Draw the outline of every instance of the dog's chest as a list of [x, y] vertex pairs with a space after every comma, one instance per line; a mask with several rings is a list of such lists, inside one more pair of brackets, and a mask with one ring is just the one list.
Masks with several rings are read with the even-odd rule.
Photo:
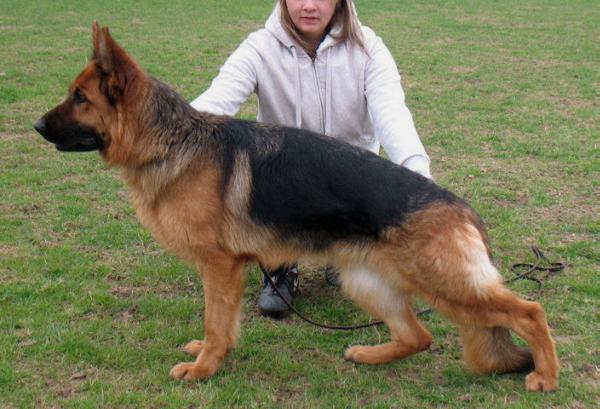
[[162, 193], [150, 200], [144, 191], [134, 188], [130, 192], [130, 199], [135, 209], [137, 218], [144, 227], [148, 229], [156, 240], [169, 251], [188, 261], [195, 260], [199, 253], [203, 252], [208, 248], [214, 248], [217, 242], [219, 228], [222, 218], [222, 202], [215, 185], [200, 177], [199, 177], [179, 181], [174, 183]]

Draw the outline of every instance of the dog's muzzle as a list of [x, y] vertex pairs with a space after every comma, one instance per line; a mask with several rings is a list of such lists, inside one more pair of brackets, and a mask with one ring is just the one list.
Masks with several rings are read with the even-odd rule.
[[71, 125], [63, 126], [57, 129], [51, 126], [48, 120], [43, 117], [34, 123], [34, 129], [48, 141], [54, 144], [59, 151], [87, 152], [88, 151], [101, 150], [105, 147], [101, 135], [92, 128], [84, 125]]

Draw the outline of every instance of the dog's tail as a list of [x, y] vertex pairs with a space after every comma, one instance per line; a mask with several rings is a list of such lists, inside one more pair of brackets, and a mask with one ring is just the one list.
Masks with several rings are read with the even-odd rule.
[[534, 368], [532, 355], [529, 351], [515, 345], [508, 329], [500, 327], [486, 328], [481, 327], [461, 326], [460, 331], [463, 344], [463, 356], [466, 363], [475, 373], [507, 373], [528, 371]]

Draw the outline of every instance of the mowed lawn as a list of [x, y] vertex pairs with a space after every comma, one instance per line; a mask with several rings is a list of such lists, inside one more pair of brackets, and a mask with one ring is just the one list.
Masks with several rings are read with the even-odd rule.
[[[137, 1], [31, 1], [1, 0], [0, 5], [0, 408], [266, 408], [439, 408], [594, 408], [600, 406], [600, 7], [599, 1], [487, 0], [406, 1], [394, 0], [356, 0], [361, 20], [381, 35], [400, 66], [408, 104], [432, 161], [432, 172], [439, 183], [467, 198], [487, 221], [497, 264], [507, 278], [511, 263], [534, 260], [528, 247], [536, 243], [552, 261], [566, 262], [567, 270], [548, 279], [538, 299], [544, 304], [562, 365], [559, 391], [549, 394], [531, 394], [524, 391], [524, 375], [480, 376], [469, 373], [464, 366], [456, 328], [435, 312], [422, 318], [434, 336], [432, 349], [405, 360], [377, 367], [355, 365], [342, 360], [343, 349], [352, 344], [378, 344], [390, 336], [383, 328], [342, 333], [317, 329], [293, 317], [278, 322], [258, 316], [255, 303], [262, 282], [256, 267], [250, 267], [241, 337], [218, 374], [205, 382], [181, 383], [168, 378], [170, 367], [189, 358], [180, 349], [189, 340], [202, 337], [203, 287], [193, 269], [165, 253], [137, 223], [117, 170], [106, 167], [96, 153], [60, 154], [32, 130], [34, 120], [65, 97], [67, 87], [91, 55], [91, 21], [108, 25], [116, 39], [154, 76], [161, 78], [190, 100], [206, 88], [222, 63], [248, 33], [263, 26], [274, 2], [261, 0]], [[370, 320], [337, 290], [325, 286], [320, 270], [304, 267], [297, 306], [316, 320], [345, 324]], [[240, 114], [251, 119], [257, 110], [252, 100]], [[535, 294], [534, 286], [519, 284], [514, 288], [525, 295]]]

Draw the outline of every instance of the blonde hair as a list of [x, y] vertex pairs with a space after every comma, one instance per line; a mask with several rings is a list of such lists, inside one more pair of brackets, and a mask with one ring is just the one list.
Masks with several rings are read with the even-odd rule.
[[[362, 31], [351, 0], [329, 0], [337, 2], [335, 11], [325, 31], [326, 34], [335, 26], [339, 25], [341, 29], [340, 33], [334, 36], [337, 42], [344, 42], [348, 41], [353, 42], [359, 46], [367, 54]], [[286, 0], [279, 0], [280, 12], [280, 19], [283, 27], [286, 31], [305, 51], [311, 58], [316, 58], [316, 50], [305, 40], [300, 32], [293, 22], [286, 5]]]

